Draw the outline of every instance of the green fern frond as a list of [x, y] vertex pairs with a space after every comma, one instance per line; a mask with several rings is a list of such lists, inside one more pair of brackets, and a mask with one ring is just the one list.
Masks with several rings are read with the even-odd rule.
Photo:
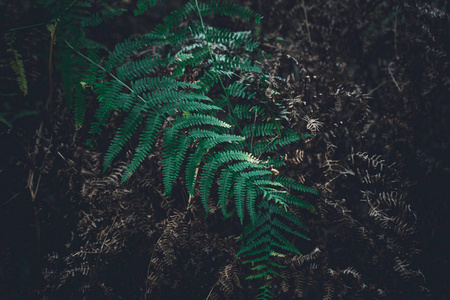
[[[163, 106], [158, 110], [161, 114], [167, 116], [171, 116], [181, 112], [181, 111], [198, 112], [202, 112], [206, 113], [211, 112], [222, 111], [222, 108], [210, 104], [191, 101], [188, 99], [184, 99], [174, 103], [170, 103]], [[155, 109], [157, 107], [153, 106], [149, 108]]]
[[235, 173], [231, 170], [228, 168], [224, 168], [221, 173], [219, 180], [219, 186], [218, 191], [219, 199], [219, 203], [222, 213], [225, 218], [228, 216], [227, 208], [228, 200], [235, 177]]
[[217, 0], [219, 1], [212, 1], [205, 3], [199, 3], [199, 7], [200, 9], [199, 13], [203, 16], [213, 15], [217, 15], [233, 17], [238, 17], [250, 21], [252, 18], [256, 24], [259, 24], [262, 16], [256, 13], [249, 9], [227, 1], [223, 1]]
[[[239, 104], [234, 107], [233, 112], [233, 113], [237, 118], [242, 119], [252, 119], [256, 116], [255, 115], [263, 118], [267, 118], [266, 109], [263, 107], [257, 105], [251, 104]], [[271, 125], [266, 125], [269, 126]]]
[[247, 172], [240, 173], [240, 176], [246, 179], [250, 180], [254, 177], [261, 178], [269, 178], [272, 173], [270, 170], [259, 169], [255, 169]]
[[161, 90], [168, 90], [166, 89], [174, 90], [178, 90], [178, 88], [185, 89], [191, 88], [192, 89], [197, 89], [201, 88], [197, 85], [180, 81], [177, 81], [172, 78], [166, 77], [144, 77], [144, 78], [131, 82], [131, 87], [134, 92], [138, 94], [142, 94], [156, 89]]
[[170, 195], [172, 190], [173, 184], [178, 176], [181, 168], [181, 164], [183, 163], [187, 150], [191, 143], [191, 138], [181, 135], [178, 140], [177, 146], [170, 152], [166, 150], [163, 156], [163, 177], [165, 189], [165, 194]]
[[149, 154], [154, 144], [163, 122], [163, 117], [159, 114], [153, 112], [149, 112], [149, 117], [148, 115], [145, 121], [144, 128], [140, 137], [140, 142], [136, 149], [135, 153], [130, 164], [129, 164], [122, 177], [122, 183], [126, 181], [130, 176], [139, 166], [142, 162]]
[[301, 184], [290, 178], [282, 175], [278, 175], [274, 180], [280, 183], [287, 187], [287, 188], [296, 190], [302, 192], [308, 193], [316, 195], [319, 195], [318, 191], [315, 189]]
[[254, 223], [255, 219], [255, 213], [256, 215], [255, 208], [256, 199], [258, 195], [258, 190], [257, 190], [253, 184], [249, 181], [247, 181], [246, 184], [247, 184], [246, 188], [247, 192], [247, 200], [246, 205], [247, 203], [247, 210], [249, 213], [251, 222]]
[[[204, 155], [211, 149], [220, 143], [230, 143], [234, 142], [236, 143], [241, 142], [243, 138], [239, 136], [229, 135], [222, 135], [224, 140], [221, 138], [219, 138], [221, 135], [208, 131], [208, 132], [201, 130], [196, 130], [191, 132], [191, 136], [195, 138], [205, 138], [199, 141], [199, 144], [195, 152], [189, 156], [185, 174], [187, 191], [190, 195], [194, 195], [195, 182], [197, 177], [196, 175], [198, 167]], [[210, 135], [205, 137], [205, 134]]]
[[196, 26], [194, 27], [190, 27], [190, 32], [194, 35], [194, 39], [199, 39], [206, 40], [210, 43], [222, 44], [232, 49], [237, 49], [242, 47], [246, 43], [250, 41], [251, 37], [251, 31], [246, 31], [234, 32], [228, 29], [224, 28], [206, 27], [204, 31], [201, 26]]
[[[230, 125], [212, 116], [191, 114], [190, 115], [176, 118], [174, 126], [167, 129], [164, 137], [165, 145], [163, 155], [165, 159], [164, 168], [164, 173], [166, 193], [170, 194], [173, 183], [178, 175], [188, 146], [195, 140], [201, 139], [197, 150], [201, 153], [214, 147], [221, 143], [233, 143], [242, 141], [242, 137], [228, 134], [220, 134], [210, 130], [193, 129], [188, 136], [179, 131], [192, 126], [198, 127], [204, 125], [208, 125], [214, 127], [230, 128]], [[195, 181], [194, 176], [197, 165], [188, 164], [186, 173], [187, 175], [187, 181], [191, 182]], [[192, 160], [200, 163], [202, 154], [197, 160]], [[181, 144], [183, 148], [179, 148]]]
[[261, 15], [255, 13], [251, 10], [233, 3], [229, 3], [226, 1], [212, 1], [204, 3], [198, 3], [198, 11], [195, 0], [191, 0], [180, 8], [171, 12], [170, 15], [164, 18], [164, 24], [160, 24], [155, 28], [154, 33], [160, 35], [166, 35], [178, 26], [181, 22], [198, 13], [202, 16], [216, 15], [234, 17], [239, 17], [248, 20], [254, 19], [255, 23], [259, 23], [262, 17]]
[[107, 70], [111, 70], [118, 67], [123, 64], [125, 60], [132, 56], [136, 51], [140, 50], [145, 47], [152, 46], [156, 46], [163, 45], [167, 43], [165, 37], [149, 33], [141, 37], [137, 37], [133, 39], [127, 39], [123, 42], [115, 46], [115, 49], [109, 53], [108, 59], [105, 65]]
[[189, 66], [193, 66], [197, 65], [202, 61], [209, 57], [209, 51], [207, 47], [200, 47], [202, 48], [198, 48], [191, 52], [191, 55], [187, 58], [183, 60], [180, 59], [178, 63], [176, 65], [172, 74], [173, 77], [177, 77], [181, 76], [184, 72], [186, 67]]
[[143, 106], [135, 106], [133, 110], [127, 117], [123, 123], [119, 128], [116, 133], [105, 155], [104, 161], [103, 168], [104, 173], [111, 164], [114, 159], [119, 153], [123, 148], [127, 142], [137, 130], [137, 128], [142, 121]]
[[98, 95], [97, 99], [99, 100], [99, 107], [95, 114], [95, 118], [98, 120], [92, 124], [90, 131], [91, 134], [95, 135], [99, 135], [102, 130], [101, 128], [106, 122], [109, 118], [113, 110], [118, 109], [116, 101], [120, 94], [122, 87], [120, 83], [116, 81], [111, 82], [106, 82], [99, 84], [95, 84], [95, 91]]
[[226, 76], [229, 78], [237, 74], [235, 72], [228, 70], [208, 70], [202, 77], [198, 79], [198, 83], [197, 83], [201, 88], [204, 93], [207, 93], [215, 84], [219, 82], [220, 75], [221, 76]]
[[245, 170], [263, 168], [259, 163], [257, 163], [250, 161], [241, 161], [243, 162], [238, 162], [233, 164], [229, 166], [230, 169], [237, 173], [243, 172]]
[[[253, 61], [251, 52], [259, 45], [252, 40], [250, 31], [233, 32], [227, 29], [204, 26], [203, 16], [213, 15], [238, 17], [259, 23], [261, 16], [248, 9], [226, 1], [211, 1], [199, 3], [195, 0], [191, 0], [185, 5], [174, 11], [150, 33], [123, 41], [110, 51], [107, 60], [100, 64], [101, 59], [93, 51], [90, 65], [86, 63], [81, 68], [89, 68], [89, 74], [73, 78], [66, 85], [72, 87], [80, 82], [88, 82], [98, 95], [99, 107], [95, 115], [96, 121], [92, 124], [90, 132], [97, 135], [108, 122], [112, 111], [119, 111], [124, 117], [106, 153], [104, 160], [104, 170], [110, 165], [134, 135], [139, 136], [139, 143], [129, 165], [123, 174], [122, 182], [126, 181], [150, 153], [157, 140], [163, 140], [162, 154], [164, 193], [170, 195], [175, 183], [183, 170], [185, 175], [185, 185], [189, 194], [194, 196], [198, 185], [200, 200], [207, 216], [210, 210], [209, 203], [214, 184], [218, 184], [218, 203], [225, 219], [236, 211], [241, 224], [245, 224], [238, 256], [244, 257], [244, 263], [252, 263], [250, 279], [265, 279], [258, 298], [265, 299], [272, 297], [271, 280], [283, 266], [275, 260], [288, 252], [300, 254], [290, 239], [297, 237], [308, 239], [304, 232], [308, 231], [304, 223], [293, 214], [292, 207], [298, 207], [313, 210], [312, 205], [295, 196], [293, 192], [317, 192], [281, 175], [275, 176], [272, 167], [284, 166], [284, 160], [275, 150], [298, 141], [307, 136], [282, 127], [279, 120], [285, 107], [259, 98], [268, 86], [269, 75], [264, 74], [259, 64]], [[135, 12], [136, 16], [155, 5], [159, 0], [139, 0]], [[109, 16], [99, 15], [94, 17], [82, 16], [85, 27]], [[84, 103], [79, 99], [78, 86], [75, 91], [80, 106], [75, 105], [77, 121], [83, 119], [81, 114]], [[209, 98], [211, 89], [215, 92], [213, 99]], [[137, 134], [139, 127], [143, 127], [142, 132]], [[186, 73], [194, 69], [194, 75]], [[192, 82], [184, 82], [188, 77]]]
[[253, 145], [253, 151], [252, 151], [255, 155], [259, 155], [268, 152], [276, 150], [282, 147], [293, 143], [301, 140], [306, 136], [303, 134], [298, 134], [294, 132], [289, 132], [279, 137], [276, 137], [258, 142]]
[[159, 2], [161, 2], [161, 0], [138, 0], [137, 7], [133, 12], [135, 16], [141, 15], [142, 14], [149, 9], [153, 7]]
[[228, 162], [235, 161], [247, 161], [251, 163], [259, 163], [259, 161], [250, 154], [242, 151], [228, 151], [226, 152], [220, 152], [215, 155], [214, 158], [205, 164], [202, 175], [200, 179], [200, 196], [206, 213], [208, 213], [209, 209], [208, 205], [209, 197], [213, 182], [213, 179], [217, 169], [218, 168]]
[[14, 58], [10, 62], [11, 70], [17, 75], [16, 80], [18, 84], [19, 88], [22, 92], [24, 96], [28, 96], [28, 84], [25, 73], [25, 70], [22, 58], [18, 51], [14, 49], [15, 34], [10, 32], [5, 34], [4, 36], [7, 47], [6, 51], [12, 54]]
[[190, 16], [194, 15], [197, 12], [194, 1], [190, 1], [178, 9], [172, 11], [169, 15], [164, 18], [164, 23], [156, 26], [153, 32], [158, 35], [164, 36], [168, 34], [182, 22]]
[[259, 294], [258, 293], [257, 299], [260, 300], [265, 300], [274, 298], [274, 296], [275, 296], [273, 292], [271, 292], [271, 286], [267, 285], [264, 285], [259, 288], [260, 289], [264, 290]]
[[112, 10], [107, 10], [100, 13], [97, 13], [94, 15], [82, 20], [81, 25], [83, 27], [93, 27], [97, 26], [107, 20], [113, 19], [113, 18], [121, 15], [127, 11], [126, 9], [116, 9]]
[[253, 64], [251, 60], [248, 58], [243, 58], [238, 56], [232, 57], [234, 56], [222, 55], [215, 55], [216, 63], [215, 65], [218, 70], [236, 70], [254, 72], [259, 73], [263, 72], [260, 66], [256, 64]]
[[294, 205], [299, 207], [304, 208], [312, 212], [314, 212], [314, 206], [300, 198], [293, 195], [287, 191], [276, 191], [271, 193], [277, 198], [276, 202], [284, 203], [290, 205]]
[[267, 167], [269, 167], [271, 166], [275, 168], [278, 168], [286, 166], [286, 162], [284, 161], [284, 157], [280, 156], [275, 156], [277, 157], [272, 157], [266, 158], [268, 159], [264, 161], [264, 165]]
[[[304, 223], [302, 222], [288, 210], [286, 210], [284, 206], [283, 209], [280, 205], [272, 203], [268, 204], [271, 214], [275, 214], [300, 227], [307, 231], [309, 231]], [[305, 236], [304, 238], [309, 241], [309, 238]]]
[[245, 89], [248, 87], [243, 84], [243, 83], [236, 81], [227, 88], [226, 89], [226, 93], [227, 93], [229, 97], [232, 97], [247, 98], [248, 100], [253, 99], [256, 93], [255, 92], [250, 94], [245, 91]]
[[276, 134], [277, 133], [276, 131], [277, 129], [273, 124], [269, 123], [257, 123], [255, 124], [247, 125], [242, 129], [242, 133], [246, 138], [255, 137], [263, 137], [272, 136]]
[[[153, 57], [145, 57], [141, 59], [136, 61], [132, 61], [117, 68], [117, 77], [122, 80], [130, 80], [144, 76], [148, 76], [148, 74], [154, 71], [160, 67], [164, 67], [172, 65], [176, 63], [180, 58], [174, 57], [163, 58], [158, 56]], [[185, 59], [183, 55], [179, 56]], [[156, 79], [158, 77], [152, 77]]]
[[234, 192], [236, 203], [237, 212], [241, 222], [241, 226], [244, 222], [244, 212], [246, 193], [246, 181], [245, 177], [240, 176], [236, 178], [234, 186]]
[[176, 118], [175, 124], [173, 127], [176, 133], [180, 130], [190, 127], [199, 127], [204, 125], [217, 127], [228, 128], [233, 127], [229, 124], [213, 116], [206, 115], [200, 114], [189, 114], [189, 115]]
[[189, 101], [194, 104], [202, 104], [198, 101], [211, 101], [209, 97], [201, 94], [185, 92], [167, 89], [162, 91], [157, 91], [155, 90], [150, 93], [144, 94], [143, 93], [142, 97], [146, 102], [146, 106], [153, 109], [165, 104], [181, 103], [184, 101]]

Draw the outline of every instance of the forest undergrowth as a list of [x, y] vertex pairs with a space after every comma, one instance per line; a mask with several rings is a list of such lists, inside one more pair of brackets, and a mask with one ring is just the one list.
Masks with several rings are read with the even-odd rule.
[[[311, 134], [306, 138], [273, 150], [286, 165], [275, 170], [299, 183], [316, 189], [320, 195], [302, 195], [315, 209], [310, 212], [291, 206], [292, 215], [300, 217], [309, 229], [310, 242], [296, 237], [290, 239], [303, 255], [289, 253], [275, 258], [281, 276], [271, 278], [271, 290], [275, 299], [444, 299], [450, 295], [446, 281], [449, 276], [448, 244], [449, 232], [449, 197], [444, 187], [450, 180], [449, 121], [449, 13], [445, 1], [301, 1], [243, 1], [239, 3], [264, 17], [253, 29], [254, 37], [264, 55], [257, 58], [268, 83], [261, 98], [270, 99], [269, 107], [283, 112], [280, 124], [289, 131]], [[200, 198], [190, 196], [181, 180], [176, 182], [170, 195], [166, 191], [164, 172], [164, 139], [158, 139], [149, 155], [124, 184], [121, 177], [133, 159], [135, 147], [129, 142], [104, 174], [103, 158], [124, 117], [115, 111], [92, 148], [86, 144], [98, 104], [88, 82], [74, 78], [87, 84], [74, 92], [87, 92], [84, 115], [76, 117], [67, 103], [67, 79], [56, 68], [63, 42], [57, 30], [65, 21], [61, 19], [45, 25], [2, 32], [0, 141], [1, 145], [0, 260], [0, 297], [8, 299], [252, 299], [260, 293], [261, 282], [244, 279], [253, 273], [238, 255], [242, 216], [236, 213], [224, 222], [222, 206], [212, 200], [207, 218]], [[123, 12], [89, 31], [85, 37], [103, 44], [98, 53], [100, 63], [106, 62], [106, 52], [132, 34], [144, 35], [184, 1], [164, 1], [139, 17]], [[0, 2], [0, 8], [9, 14], [1, 21], [1, 28], [13, 29], [40, 23], [42, 15], [51, 19], [52, 13], [44, 6], [38, 7], [26, 0], [13, 3]], [[127, 1], [110, 1], [107, 8], [126, 8], [131, 12], [137, 7]], [[225, 23], [232, 31], [240, 31], [248, 24], [240, 18]], [[194, 83], [200, 76], [194, 66], [182, 80]], [[204, 17], [210, 26], [223, 26], [224, 17]], [[91, 4], [91, 12], [106, 8], [97, 1], [83, 1]], [[208, 94], [211, 98], [223, 92], [217, 87]], [[78, 126], [77, 119], [84, 118], [84, 127]]]

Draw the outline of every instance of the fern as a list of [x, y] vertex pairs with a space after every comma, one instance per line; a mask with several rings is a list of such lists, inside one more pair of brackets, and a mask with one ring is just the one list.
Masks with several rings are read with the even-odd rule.
[[28, 93], [28, 84], [25, 73], [25, 70], [22, 58], [18, 51], [14, 49], [15, 37], [15, 33], [6, 33], [4, 36], [6, 43], [7, 47], [6, 51], [12, 54], [14, 58], [10, 62], [11, 70], [17, 75], [16, 80], [20, 89], [25, 97]]
[[90, 57], [96, 61], [100, 60], [98, 52], [106, 47], [85, 37], [89, 29], [123, 14], [127, 10], [121, 9], [108, 9], [98, 13], [92, 14], [92, 6], [91, 2], [85, 1], [61, 0], [38, 0], [38, 5], [47, 8], [50, 12], [53, 18], [47, 26], [55, 41], [55, 64], [57, 69], [61, 71], [61, 77], [65, 94], [66, 105], [74, 110], [74, 114], [75, 118], [74, 122], [77, 129], [83, 127], [86, 108], [87, 104], [85, 100], [84, 91], [86, 87], [94, 84], [99, 77], [97, 67], [91, 64], [80, 56], [74, 55], [70, 45], [81, 51], [85, 51]]
[[133, 12], [135, 16], [143, 14], [146, 11], [154, 6], [159, 2], [162, 0], [138, 0], [137, 4], [137, 8]]
[[[99, 106], [95, 114], [96, 121], [91, 124], [92, 141], [109, 121], [111, 114], [115, 111], [121, 112], [123, 119], [106, 153], [103, 164], [105, 172], [128, 144], [137, 143], [134, 154], [122, 177], [123, 183], [135, 172], [150, 153], [159, 139], [163, 142], [162, 156], [164, 191], [169, 196], [176, 181], [184, 174], [186, 191], [193, 196], [198, 195], [207, 216], [210, 210], [211, 194], [214, 184], [218, 184], [218, 204], [224, 217], [228, 219], [235, 211], [245, 231], [240, 239], [242, 243], [238, 256], [244, 257], [244, 263], [252, 264], [252, 273], [248, 279], [264, 279], [259, 297], [263, 299], [271, 297], [271, 280], [283, 266], [276, 262], [277, 258], [289, 252], [300, 253], [290, 241], [294, 236], [306, 239], [307, 228], [290, 210], [295, 206], [313, 211], [313, 206], [296, 196], [297, 192], [317, 193], [314, 189], [302, 185], [287, 177], [278, 174], [272, 167], [284, 166], [284, 160], [275, 154], [282, 147], [296, 142], [308, 136], [283, 127], [279, 122], [280, 114], [258, 95], [263, 95], [267, 86], [262, 68], [251, 59], [251, 52], [257, 50], [257, 43], [252, 41], [250, 31], [233, 32], [227, 29], [205, 26], [202, 17], [209, 15], [218, 15], [241, 18], [259, 23], [261, 16], [248, 9], [226, 1], [213, 1], [202, 3], [192, 0], [167, 16], [152, 32], [142, 36], [130, 38], [115, 46], [103, 62], [94, 50], [87, 57], [79, 49], [75, 50], [88, 66], [83, 76], [97, 95]], [[141, 14], [159, 1], [153, 0], [139, 0], [135, 14]], [[116, 13], [95, 15], [83, 24], [94, 24]], [[155, 47], [157, 54], [142, 56], [138, 52], [146, 53], [147, 47]], [[187, 72], [193, 68], [199, 70], [197, 77], [190, 81], [185, 80], [193, 75]]]

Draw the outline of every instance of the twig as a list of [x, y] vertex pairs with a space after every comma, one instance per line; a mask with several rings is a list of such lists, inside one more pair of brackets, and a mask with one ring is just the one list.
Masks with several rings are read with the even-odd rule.
[[398, 17], [398, 11], [399, 7], [397, 5], [396, 10], [395, 18], [394, 35], [394, 42], [395, 54], [395, 58], [399, 57], [398, 56], [397, 47], [397, 33]]
[[309, 44], [311, 45], [312, 43], [310, 31], [310, 28], [308, 20], [307, 12], [304, 0], [302, 0], [302, 7], [304, 12], [306, 24], [308, 36]]
[[391, 67], [393, 64], [393, 62], [390, 62], [388, 66], [388, 71], [391, 77], [397, 88], [399, 92], [402, 92], [402, 90], [399, 85], [395, 79], [393, 74], [392, 71]]

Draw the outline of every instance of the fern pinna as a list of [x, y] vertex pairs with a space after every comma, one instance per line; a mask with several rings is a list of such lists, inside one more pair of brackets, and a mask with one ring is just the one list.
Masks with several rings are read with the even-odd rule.
[[[166, 195], [170, 195], [174, 184], [184, 169], [184, 180], [188, 193], [193, 196], [198, 194], [207, 215], [213, 186], [218, 181], [217, 203], [226, 219], [236, 211], [241, 223], [245, 225], [239, 256], [244, 257], [244, 263], [251, 264], [253, 272], [248, 278], [264, 280], [259, 298], [264, 299], [271, 297], [271, 279], [283, 266], [277, 263], [277, 258], [288, 252], [300, 253], [289, 240], [294, 236], [308, 239], [304, 234], [308, 229], [291, 211], [292, 205], [312, 210], [312, 206], [296, 196], [297, 192], [316, 193], [314, 189], [302, 185], [289, 178], [279, 175], [275, 168], [285, 165], [275, 150], [308, 136], [280, 126], [277, 112], [265, 101], [268, 76], [264, 74], [259, 64], [252, 61], [250, 54], [259, 46], [252, 40], [251, 31], [233, 32], [227, 29], [207, 26], [203, 23], [203, 16], [216, 15], [239, 17], [259, 23], [261, 16], [246, 8], [224, 1], [213, 1], [206, 3], [199, 3], [195, 0], [189, 2], [169, 15], [151, 32], [139, 37], [130, 38], [117, 45], [102, 64], [81, 54], [97, 68], [87, 77], [91, 86], [98, 95], [99, 105], [90, 132], [94, 136], [100, 133], [114, 111], [122, 111], [124, 119], [111, 142], [104, 159], [105, 171], [135, 134], [140, 138], [132, 159], [121, 180], [126, 181], [149, 154], [158, 137], [163, 136], [163, 177]], [[155, 1], [140, 1], [136, 13], [155, 5]], [[195, 79], [188, 82], [182, 80], [189, 75]], [[68, 42], [69, 47], [75, 48]]]

